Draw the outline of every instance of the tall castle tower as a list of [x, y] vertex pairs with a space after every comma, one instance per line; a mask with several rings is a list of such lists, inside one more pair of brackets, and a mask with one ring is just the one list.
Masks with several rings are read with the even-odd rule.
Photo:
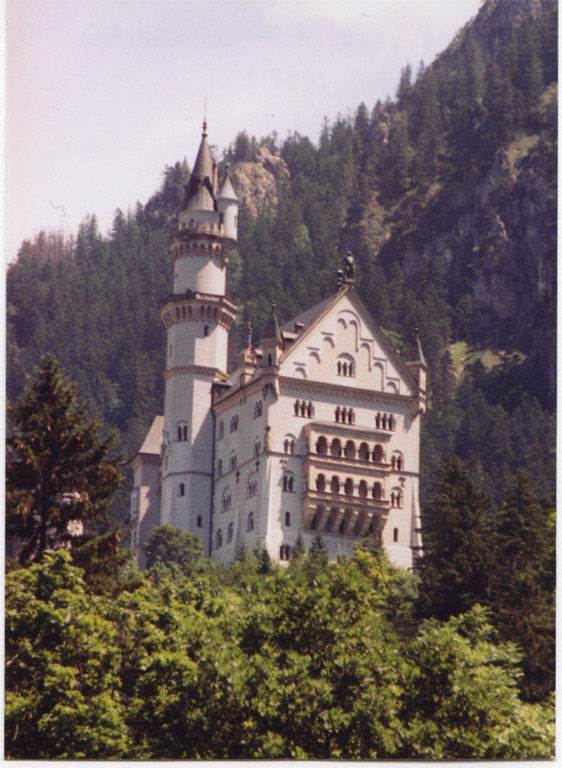
[[213, 446], [214, 428], [211, 397], [212, 384], [227, 380], [227, 356], [228, 334], [236, 312], [236, 305], [225, 297], [225, 274], [230, 251], [237, 241], [238, 201], [230, 180], [228, 168], [219, 188], [217, 166], [211, 157], [204, 121], [201, 144], [186, 191], [184, 207], [171, 234], [169, 252], [174, 265], [173, 292], [166, 300], [160, 312], [167, 331], [167, 346], [164, 425], [162, 449], [162, 472], [160, 522], [196, 533], [202, 539], [205, 550], [209, 554], [210, 518], [212, 511]]

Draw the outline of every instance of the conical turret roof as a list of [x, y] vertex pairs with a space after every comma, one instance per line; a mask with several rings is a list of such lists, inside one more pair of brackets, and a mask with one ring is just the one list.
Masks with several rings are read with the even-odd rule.
[[207, 139], [207, 124], [205, 120], [203, 126], [202, 138], [194, 166], [192, 171], [191, 178], [195, 177], [199, 179], [209, 178], [211, 181], [213, 173], [213, 161]]
[[411, 362], [423, 364], [426, 368], [427, 366], [426, 360], [425, 358], [422, 347], [419, 335], [419, 329], [417, 328], [415, 329], [416, 341], [416, 354], [415, 358], [417, 358]]
[[271, 313], [263, 333], [262, 341], [269, 340], [275, 340], [283, 347], [283, 340], [275, 310], [276, 306], [273, 302], [271, 312]]
[[235, 201], [239, 201], [233, 187], [230, 177], [230, 169], [227, 164], [225, 174], [220, 190], [218, 194], [218, 198], [227, 199]]
[[207, 135], [206, 131], [207, 127], [206, 120], [204, 122], [201, 142], [187, 188], [186, 201], [185, 208], [196, 210], [215, 210], [215, 202], [213, 192], [213, 181], [214, 165], [209, 146], [207, 142]]

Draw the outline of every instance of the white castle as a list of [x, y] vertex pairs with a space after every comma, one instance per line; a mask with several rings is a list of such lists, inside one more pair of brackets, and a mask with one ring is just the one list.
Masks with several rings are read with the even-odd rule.
[[405, 364], [367, 311], [355, 288], [353, 258], [348, 254], [337, 292], [279, 328], [274, 305], [260, 345], [253, 347], [250, 334], [234, 371], [227, 372], [228, 334], [237, 306], [225, 296], [225, 274], [230, 252], [237, 242], [238, 201], [227, 170], [221, 183], [207, 143], [205, 122], [201, 144], [186, 192], [186, 201], [170, 239], [170, 253], [174, 266], [174, 288], [161, 310], [168, 336], [164, 416], [156, 416], [139, 452], [133, 457], [134, 481], [131, 504], [131, 544], [142, 566], [144, 559], [140, 548], [155, 525], [169, 524], [200, 536], [207, 556], [224, 563], [234, 560], [241, 542], [251, 549], [259, 542], [276, 561], [288, 561], [299, 532], [308, 546], [319, 531], [330, 557], [353, 554], [353, 547], [365, 532], [381, 537], [391, 563], [410, 570], [421, 553], [419, 490], [420, 414], [425, 411], [426, 365], [418, 338], [416, 360]]

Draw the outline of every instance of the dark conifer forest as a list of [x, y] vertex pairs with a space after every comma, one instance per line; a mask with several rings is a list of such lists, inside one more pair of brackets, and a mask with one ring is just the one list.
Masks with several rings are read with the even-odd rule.
[[[329, 568], [319, 539], [312, 551], [299, 553], [286, 573], [269, 562], [266, 553], [242, 551], [230, 571], [202, 561], [196, 544], [166, 530], [152, 544], [153, 561], [143, 577], [118, 552], [114, 529], [127, 526], [131, 480], [126, 473], [109, 511], [111, 545], [74, 553], [56, 553], [8, 575], [6, 755], [15, 758], [457, 758], [535, 758], [552, 756], [551, 698], [554, 685], [554, 550], [557, 202], [557, 3], [546, 0], [490, 0], [433, 63], [404, 66], [394, 98], [358, 105], [354, 113], [324, 121], [318, 143], [300, 135], [253, 137], [242, 129], [225, 149], [215, 149], [220, 171], [229, 162], [240, 202], [239, 241], [228, 266], [227, 295], [239, 305], [229, 347], [234, 360], [249, 321], [258, 340], [274, 300], [283, 322], [336, 291], [336, 272], [347, 249], [355, 256], [357, 287], [370, 312], [405, 358], [418, 330], [428, 364], [429, 404], [422, 423], [421, 498], [425, 557], [419, 575], [402, 574], [391, 567], [375, 542], [362, 542], [354, 559]], [[173, 283], [167, 248], [170, 229], [183, 201], [190, 166], [181, 160], [163, 170], [160, 189], [129, 211], [116, 210], [110, 233], [102, 235], [92, 214], [71, 239], [46, 231], [23, 243], [7, 274], [7, 396], [16, 402], [44, 353], [51, 353], [74, 382], [90, 417], [100, 414], [105, 436], [116, 431], [115, 452], [132, 457], [164, 400], [165, 333], [159, 310]], [[44, 654], [34, 649], [34, 630], [43, 632]]]

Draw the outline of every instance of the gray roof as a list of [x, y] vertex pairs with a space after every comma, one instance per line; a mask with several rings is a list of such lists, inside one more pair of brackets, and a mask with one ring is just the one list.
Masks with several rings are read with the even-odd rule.
[[313, 324], [318, 317], [333, 303], [340, 294], [339, 292], [328, 297], [302, 313], [296, 317], [290, 320], [281, 327], [281, 332], [293, 332], [295, 324], [303, 324], [303, 331]]
[[195, 163], [192, 171], [191, 178], [198, 177], [202, 179], [206, 177], [210, 179], [212, 178], [213, 170], [213, 162], [206, 136], [206, 123], [203, 123], [203, 129], [202, 138]]
[[238, 199], [233, 187], [230, 177], [229, 169], [227, 168], [221, 187], [218, 194], [218, 198], [222, 198], [231, 200], [238, 201]]
[[275, 310], [275, 304], [272, 304], [271, 313], [263, 333], [262, 340], [275, 339], [279, 344], [283, 345], [283, 339], [280, 330], [278, 321]]
[[139, 453], [146, 454], [160, 454], [162, 442], [164, 425], [164, 416], [158, 414], [154, 419], [151, 426], [139, 451]]

